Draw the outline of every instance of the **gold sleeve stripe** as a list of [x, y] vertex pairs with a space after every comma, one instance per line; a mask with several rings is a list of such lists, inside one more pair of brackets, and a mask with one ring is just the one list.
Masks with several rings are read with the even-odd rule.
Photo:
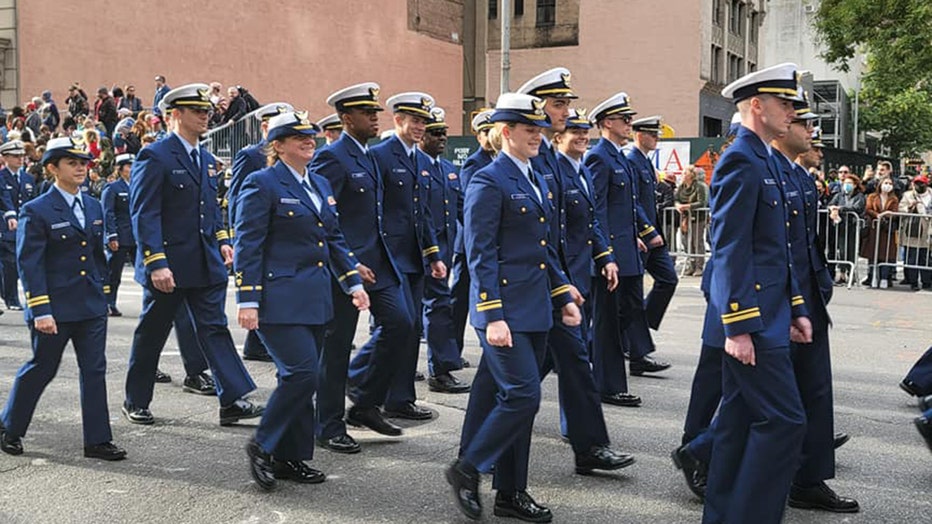
[[357, 270], [351, 270], [338, 278], [338, 282], [342, 282], [348, 277], [359, 273], [358, 272]]
[[760, 307], [753, 307], [755, 308], [750, 308], [732, 313], [720, 315], [723, 320], [735, 317], [740, 316], [751, 313], [755, 313], [760, 314]]
[[551, 297], [555, 297], [559, 295], [570, 291], [570, 286], [568, 285], [564, 285], [556, 288], [551, 291]]
[[608, 250], [599, 254], [594, 257], [594, 260], [597, 260], [605, 256], [607, 256], [611, 254], [612, 253], [611, 249]]
[[105, 285], [104, 287], [103, 285], [103, 291], [105, 294], [109, 294], [111, 292], [111, 288], [109, 285]]
[[753, 311], [740, 316], [735, 317], [731, 317], [727, 319], [723, 318], [722, 321], [723, 325], [725, 325], [733, 323], [751, 319], [760, 317], [761, 315], [759, 311]]
[[148, 265], [155, 261], [162, 260], [166, 259], [165, 253], [155, 253], [144, 258], [144, 265]]
[[216, 232], [216, 236], [217, 240], [228, 240], [230, 237], [229, 233], [225, 230], [220, 229], [222, 230], [220, 230]]
[[239, 291], [261, 291], [264, 287], [260, 285], [253, 286], [249, 285], [251, 286], [242, 286], [238, 287]]
[[652, 226], [646, 226], [639, 234], [640, 237], [644, 237], [655, 231], [655, 228]]
[[27, 300], [27, 306], [32, 307], [36, 306], [50, 303], [50, 299], [49, 295], [41, 295]]
[[235, 233], [236, 235], [235, 229], [231, 228], [228, 234], [230, 239], [236, 238], [235, 237]]
[[477, 304], [476, 307], [476, 311], [479, 312], [495, 309], [498, 309], [503, 307], [501, 300], [497, 300], [493, 301], [489, 301]]
[[794, 297], [792, 300], [791, 305], [794, 306], [804, 305], [805, 304], [805, 300], [801, 297]]
[[439, 247], [437, 246], [432, 246], [427, 248], [422, 251], [422, 255], [425, 256], [425, 257], [435, 253], [439, 253]]

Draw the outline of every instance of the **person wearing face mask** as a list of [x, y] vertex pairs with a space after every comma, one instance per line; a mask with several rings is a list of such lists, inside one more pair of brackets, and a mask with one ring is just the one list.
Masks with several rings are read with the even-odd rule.
[[[884, 288], [889, 287], [892, 283], [897, 251], [896, 238], [893, 233], [892, 220], [886, 219], [877, 221], [878, 217], [884, 212], [896, 212], [899, 207], [899, 200], [894, 192], [894, 184], [890, 176], [878, 176], [877, 191], [867, 196], [866, 200], [865, 215], [868, 225], [868, 234], [860, 249], [860, 256], [868, 259], [869, 265], [867, 277], [861, 284]], [[892, 265], [880, 265], [877, 273], [879, 281], [874, 281], [875, 269], [876, 264], [894, 264]]]
[[930, 224], [932, 220], [928, 217], [932, 212], [932, 192], [928, 191], [929, 181], [927, 175], [919, 175], [913, 178], [913, 189], [905, 192], [899, 204], [899, 212], [924, 215], [920, 217], [911, 217], [901, 222], [899, 234], [906, 251], [905, 259], [906, 265], [904, 271], [906, 281], [914, 291], [919, 291], [921, 278], [921, 289], [932, 289], [932, 269], [918, 269], [910, 266], [930, 266], [929, 250], [930, 244]]
[[[858, 175], [852, 173], [843, 174], [841, 191], [833, 197], [828, 206], [830, 223], [829, 234], [829, 246], [830, 258], [843, 261], [856, 262], [857, 246], [858, 219], [864, 214], [866, 203]], [[848, 282], [850, 267], [846, 264], [840, 264], [840, 273], [836, 280], [836, 284], [844, 284]]]

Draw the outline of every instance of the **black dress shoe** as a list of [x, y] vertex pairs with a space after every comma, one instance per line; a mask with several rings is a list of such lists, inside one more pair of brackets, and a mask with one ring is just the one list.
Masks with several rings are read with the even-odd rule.
[[348, 411], [346, 418], [347, 424], [359, 427], [367, 427], [378, 433], [389, 436], [398, 436], [402, 435], [402, 429], [398, 426], [386, 420], [378, 408], [374, 407], [361, 408], [353, 405]]
[[838, 449], [850, 440], [850, 436], [846, 433], [842, 432], [839, 432], [834, 434], [834, 449]]
[[696, 458], [688, 449], [688, 444], [685, 444], [672, 452], [671, 457], [677, 469], [682, 470], [689, 490], [701, 500], [704, 500], [707, 482], [707, 470], [706, 465]]
[[22, 455], [24, 451], [21, 437], [11, 437], [5, 429], [0, 429], [0, 451], [12, 455]]
[[110, 461], [117, 461], [125, 459], [127, 454], [126, 450], [123, 449], [110, 442], [94, 445], [84, 447], [84, 457], [89, 458], [95, 458]]
[[626, 407], [637, 407], [641, 405], [642, 401], [640, 397], [626, 393], [617, 393], [609, 395], [602, 395], [601, 399], [603, 403]]
[[361, 446], [352, 437], [347, 434], [342, 434], [326, 439], [317, 438], [318, 445], [324, 448], [334, 452], [346, 454], [354, 454], [361, 451]]
[[231, 405], [221, 407], [219, 411], [220, 426], [229, 426], [241, 420], [261, 417], [264, 411], [264, 406], [255, 404], [245, 399], [238, 399]]
[[211, 377], [205, 373], [199, 373], [201, 374], [190, 376], [186, 376], [183, 382], [183, 391], [196, 394], [208, 396], [216, 396], [216, 387], [212, 377]]
[[426, 380], [426, 379], [425, 375], [421, 372], [419, 371], [415, 371], [414, 377], [414, 381], [417, 382], [421, 382]]
[[928, 395], [920, 398], [918, 404], [920, 411], [924, 413], [932, 408], [932, 395]]
[[607, 446], [593, 446], [589, 451], [575, 455], [575, 470], [577, 474], [584, 475], [590, 474], [594, 470], [600, 470], [609, 471], [621, 469], [634, 463], [635, 459], [632, 455], [613, 451]]
[[671, 367], [670, 363], [653, 358], [649, 356], [645, 356], [638, 360], [632, 360], [630, 363], [630, 375], [639, 376], [645, 373], [654, 373], [666, 370]]
[[123, 415], [130, 423], [144, 425], [152, 425], [155, 421], [154, 417], [148, 408], [140, 408], [124, 403], [121, 409]]
[[250, 471], [251, 475], [259, 487], [266, 491], [270, 491], [276, 486], [276, 479], [273, 472], [271, 455], [265, 453], [254, 439], [250, 439], [246, 446], [246, 450], [250, 463]]
[[389, 409], [384, 409], [383, 412], [386, 417], [410, 420], [428, 420], [433, 418], [433, 413], [429, 410], [420, 407], [411, 402], [395, 408]]
[[499, 491], [496, 495], [494, 508], [493, 512], [495, 516], [516, 518], [525, 522], [542, 523], [551, 522], [553, 517], [551, 511], [547, 507], [537, 504], [531, 496], [525, 491], [519, 491], [514, 493], [508, 494]]
[[482, 513], [482, 507], [479, 495], [479, 474], [475, 468], [457, 460], [445, 471], [445, 476], [452, 489], [455, 502], [462, 513], [468, 518], [474, 520], [480, 520]]
[[930, 450], [932, 450], [932, 421], [922, 415], [914, 420], [916, 426], [918, 431], [925, 441]]
[[428, 382], [429, 391], [454, 394], [467, 393], [471, 390], [471, 385], [461, 381], [450, 373], [445, 373], [429, 377]]
[[791, 507], [799, 509], [811, 509], [820, 510], [838, 513], [854, 513], [859, 512], [859, 505], [857, 501], [853, 499], [845, 497], [839, 497], [826, 483], [822, 482], [815, 486], [804, 488], [795, 485], [791, 486], [788, 504]]
[[172, 380], [170, 375], [161, 371], [161, 370], [157, 369], [155, 375], [155, 383], [171, 383]]
[[273, 474], [275, 479], [285, 480], [289, 480], [305, 484], [318, 484], [326, 481], [326, 474], [309, 466], [302, 461], [280, 461], [273, 458], [272, 465]]
[[911, 396], [918, 397], [924, 395], [920, 390], [918, 385], [908, 379], [904, 379], [900, 382], [899, 386], [902, 390]]
[[265, 362], [273, 362], [272, 357], [267, 353], [243, 353], [243, 360]]

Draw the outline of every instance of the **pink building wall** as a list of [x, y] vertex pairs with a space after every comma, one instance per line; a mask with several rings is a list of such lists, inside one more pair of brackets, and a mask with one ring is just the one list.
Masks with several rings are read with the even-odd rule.
[[[639, 116], [661, 115], [676, 131], [677, 136], [699, 136], [699, 92], [705, 82], [700, 79], [701, 36], [700, 11], [702, 2], [682, 0], [671, 2], [661, 2], [650, 0], [585, 0], [580, 3], [579, 46], [511, 50], [510, 89], [514, 90], [533, 76], [551, 67], [564, 66], [571, 70], [573, 87], [580, 99], [573, 105], [590, 109], [619, 90], [628, 93]], [[491, 51], [487, 57], [487, 97], [493, 101], [497, 98], [500, 84], [500, 51]]]
[[[225, 87], [238, 84], [247, 87], [261, 103], [287, 101], [308, 111], [315, 120], [332, 112], [324, 101], [331, 92], [353, 83], [372, 81], [380, 83], [383, 101], [396, 92], [411, 90], [427, 91], [446, 109], [451, 128], [459, 129], [462, 121], [462, 47], [408, 30], [406, 0], [352, 0], [303, 2], [290, 0], [112, 1], [64, 2], [60, 0], [29, 0], [18, 4], [19, 52], [20, 63], [19, 90], [21, 101], [50, 88], [60, 106], [67, 95], [67, 86], [78, 80], [91, 97], [99, 86], [133, 83], [145, 106], [151, 105], [155, 74], [165, 74], [170, 87], [192, 82], [221, 82]], [[383, 130], [390, 125], [390, 116], [383, 116]]]

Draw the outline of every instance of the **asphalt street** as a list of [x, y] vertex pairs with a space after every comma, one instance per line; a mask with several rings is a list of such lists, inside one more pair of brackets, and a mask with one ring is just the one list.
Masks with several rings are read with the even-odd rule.
[[[128, 460], [115, 463], [84, 459], [82, 453], [77, 367], [72, 351], [68, 350], [55, 380], [47, 387], [25, 441], [26, 454], [16, 457], [0, 454], [0, 523], [126, 522], [217, 523], [347, 523], [466, 522], [454, 506], [442, 471], [455, 457], [467, 395], [437, 395], [418, 383], [419, 403], [435, 411], [434, 421], [407, 425], [404, 437], [386, 438], [369, 431], [351, 431], [364, 447], [361, 454], [345, 456], [318, 449], [313, 465], [329, 474], [326, 484], [311, 486], [282, 482], [275, 493], [261, 493], [249, 476], [244, 446], [255, 425], [219, 427], [217, 400], [181, 392], [183, 369], [173, 337], [165, 348], [160, 368], [174, 376], [173, 384], [157, 385], [152, 410], [158, 421], [154, 426], [131, 426], [119, 414], [131, 338], [140, 309], [141, 291], [126, 271], [119, 304], [126, 316], [110, 320], [107, 355], [109, 403], [115, 442], [129, 450]], [[853, 437], [836, 455], [837, 479], [829, 482], [840, 494], [857, 498], [863, 510], [857, 515], [838, 515], [788, 509], [786, 523], [932, 523], [932, 457], [911, 423], [917, 412], [916, 402], [898, 389], [897, 382], [931, 342], [932, 294], [904, 290], [837, 289], [831, 309], [835, 324], [832, 336], [837, 429]], [[634, 465], [617, 473], [585, 477], [574, 474], [572, 450], [559, 438], [556, 376], [544, 381], [544, 399], [535, 424], [530, 467], [530, 493], [553, 510], [556, 523], [698, 523], [702, 509], [670, 462], [670, 452], [679, 442], [693, 372], [698, 355], [704, 306], [696, 278], [687, 277], [682, 282], [657, 338], [658, 356], [673, 363], [673, 368], [657, 377], [631, 377], [631, 391], [645, 399], [642, 408], [604, 407], [613, 446], [637, 456]], [[8, 311], [0, 319], [0, 400], [5, 402], [17, 370], [31, 355], [27, 330], [19, 313]], [[262, 402], [276, 384], [273, 364], [246, 362], [259, 388], [252, 397]], [[482, 480], [486, 519], [492, 521], [490, 481]], [[475, 366], [480, 350], [470, 331], [466, 356]], [[356, 340], [358, 346], [365, 341], [366, 316], [362, 316]], [[227, 303], [229, 317], [236, 319], [232, 293]], [[245, 332], [234, 326], [233, 336], [240, 345]], [[420, 369], [426, 371], [426, 350], [422, 347]], [[475, 367], [458, 373], [471, 380]]]

